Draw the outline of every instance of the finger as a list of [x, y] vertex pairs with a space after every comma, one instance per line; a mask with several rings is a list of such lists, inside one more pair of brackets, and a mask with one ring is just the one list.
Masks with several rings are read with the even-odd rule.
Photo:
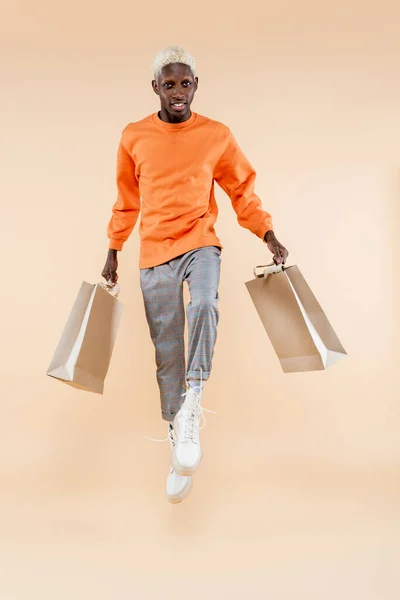
[[274, 255], [274, 260], [276, 264], [281, 264], [282, 262], [282, 258], [280, 250], [280, 248], [277, 244], [277, 246], [275, 246]]
[[115, 286], [117, 282], [118, 278], [118, 276], [116, 272], [114, 271], [112, 271], [110, 275], [110, 279], [109, 280], [113, 287], [114, 286]]
[[289, 254], [288, 250], [285, 247], [283, 250], [283, 263], [285, 264]]
[[288, 252], [284, 246], [280, 246], [279, 250], [282, 258], [282, 264], [285, 264], [286, 260], [288, 256]]

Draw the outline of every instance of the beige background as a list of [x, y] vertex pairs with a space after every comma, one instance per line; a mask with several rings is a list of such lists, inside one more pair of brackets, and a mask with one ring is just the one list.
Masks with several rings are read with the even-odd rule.
[[[399, 597], [399, 480], [400, 440], [398, 367], [400, 124], [400, 10], [396, 2], [296, 2], [194, 3], [71, 2], [1, 0], [1, 177], [2, 307], [0, 455], [0, 600], [61, 599], [201, 598], [291, 600], [338, 599], [391, 600]], [[245, 287], [255, 265], [270, 261], [268, 249], [257, 238], [237, 224], [229, 199], [219, 189], [220, 216], [216, 227], [224, 245], [220, 295], [221, 320], [212, 376], [204, 392], [204, 405], [218, 414], [209, 416], [202, 438], [206, 454], [189, 499], [179, 506], [170, 506], [163, 495], [170, 448], [144, 440], [144, 436], [164, 437], [154, 367], [154, 356], [139, 289], [137, 228], [120, 256], [120, 279], [125, 312], [103, 398], [79, 392], [44, 376], [82, 279], [97, 281], [108, 249], [105, 230], [116, 194], [115, 167], [117, 145], [123, 126], [158, 109], [158, 100], [151, 89], [151, 64], [156, 51], [171, 43], [182, 45], [197, 57], [200, 86], [192, 109], [228, 124], [258, 172], [257, 191], [274, 218], [276, 234], [291, 252], [290, 261], [299, 265], [350, 355], [326, 373], [283, 375]]]

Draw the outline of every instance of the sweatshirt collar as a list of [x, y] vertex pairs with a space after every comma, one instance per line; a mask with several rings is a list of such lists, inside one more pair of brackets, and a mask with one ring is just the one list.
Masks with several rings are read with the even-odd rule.
[[158, 112], [152, 114], [152, 120], [154, 124], [158, 127], [167, 131], [176, 131], [190, 126], [196, 121], [197, 117], [197, 113], [192, 112], [190, 118], [185, 121], [181, 123], [168, 123], [161, 120], [158, 115]]

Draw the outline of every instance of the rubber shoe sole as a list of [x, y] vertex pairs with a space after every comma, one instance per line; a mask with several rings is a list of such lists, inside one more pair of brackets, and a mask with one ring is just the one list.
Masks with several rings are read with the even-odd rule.
[[167, 495], [168, 502], [172, 504], [177, 504], [183, 501], [189, 494], [192, 488], [193, 483], [191, 478], [190, 478], [182, 490], [179, 494], [173, 496]]
[[201, 453], [199, 459], [196, 464], [191, 467], [187, 467], [180, 465], [176, 458], [175, 453], [174, 451], [172, 454], [172, 465], [175, 471], [180, 475], [185, 476], [189, 476], [193, 475], [198, 468], [201, 462], [203, 454], [201, 450]]

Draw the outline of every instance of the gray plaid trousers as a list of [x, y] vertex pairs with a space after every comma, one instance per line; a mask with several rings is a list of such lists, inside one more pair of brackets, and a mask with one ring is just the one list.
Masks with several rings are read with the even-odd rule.
[[[186, 379], [200, 379], [200, 372], [204, 381], [208, 379], [210, 375], [219, 319], [218, 302], [218, 290], [220, 277], [221, 249], [215, 246], [208, 246], [192, 250], [165, 263], [157, 266], [140, 270], [140, 284], [144, 301], [145, 312], [155, 350], [155, 356], [157, 369], [156, 375], [160, 391], [162, 418], [171, 422], [183, 402], [182, 394], [186, 391]], [[186, 368], [184, 343], [185, 311], [183, 297], [183, 283], [186, 279], [189, 287], [190, 301], [186, 308], [186, 314], [188, 326], [188, 359]]]

